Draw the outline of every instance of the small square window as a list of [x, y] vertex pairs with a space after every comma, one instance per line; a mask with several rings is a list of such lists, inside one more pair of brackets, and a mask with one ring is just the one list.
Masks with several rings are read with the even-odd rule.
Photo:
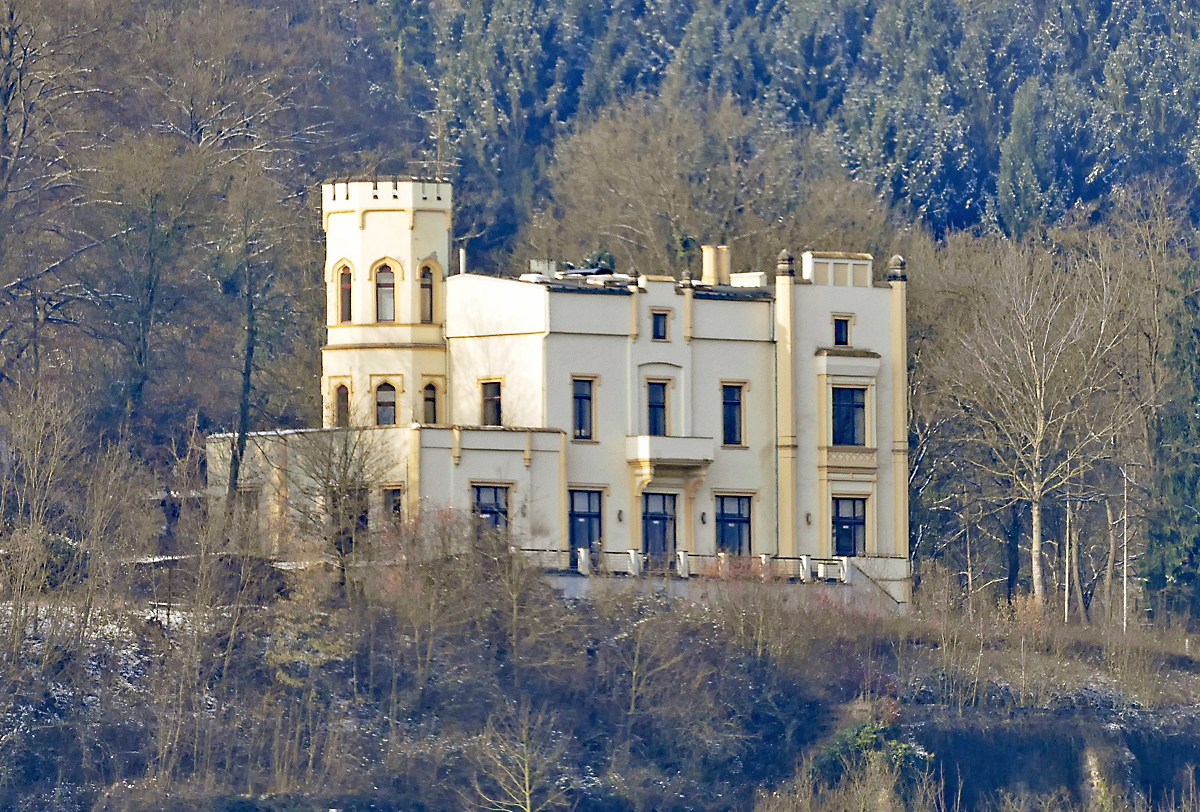
[[654, 312], [652, 315], [652, 339], [664, 341], [668, 340], [668, 318], [669, 314], [665, 312]]
[[848, 346], [850, 342], [849, 335], [850, 320], [846, 318], [834, 318], [834, 342], [835, 346]]

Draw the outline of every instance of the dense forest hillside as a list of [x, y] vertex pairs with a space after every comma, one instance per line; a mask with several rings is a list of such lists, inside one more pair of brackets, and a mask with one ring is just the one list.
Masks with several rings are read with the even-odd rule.
[[[1127, 752], [1140, 767], [1111, 790], [1135, 805], [1187, 787], [1167, 741], [1191, 743], [1190, 690], [1153, 700], [1132, 682], [1191, 679], [1188, 621], [1200, 608], [1200, 278], [1198, 274], [1200, 9], [1183, 2], [924, 0], [456, 0], [0, 0], [0, 594], [8, 613], [0, 624], [0, 791], [7, 809], [156, 807], [173, 786], [190, 799], [248, 795], [330, 800], [319, 784], [362, 800], [365, 786], [393, 786], [393, 808], [452, 808], [462, 800], [423, 791], [497, 792], [475, 743], [540, 730], [570, 802], [592, 809], [662, 809], [673, 792], [683, 808], [806, 809], [853, 800], [833, 764], [849, 758], [867, 790], [922, 804], [956, 782], [927, 730], [975, 732], [936, 713], [1065, 714], [1089, 743], [1111, 722], [1130, 732], [1125, 745], [1067, 746], [1058, 780], [1033, 788], [1085, 804], [1078, 764]], [[909, 267], [912, 548], [926, 607], [936, 586], [979, 626], [970, 658], [933, 617], [857, 637], [855, 618], [797, 654], [793, 630], [826, 621], [823, 607], [799, 606], [771, 644], [747, 626], [754, 610], [671, 606], [645, 594], [564, 607], [527, 584], [521, 592], [559, 638], [527, 662], [512, 653], [526, 619], [445, 596], [501, 600], [488, 588], [399, 579], [371, 591], [275, 570], [249, 554], [234, 516], [193, 516], [206, 433], [316, 425], [324, 301], [319, 183], [362, 175], [444, 177], [455, 182], [455, 244], [475, 272], [516, 273], [532, 258], [676, 275], [696, 266], [701, 243], [729, 243], [735, 269], [768, 269], [781, 247], [902, 253]], [[1069, 662], [1071, 690], [1013, 695], [1013, 668]], [[642, 627], [663, 630], [662, 675], [629, 665]], [[887, 690], [842, 656], [848, 640], [893, 670]], [[907, 672], [911, 651], [962, 658]], [[850, 727], [843, 704], [861, 694], [869, 709]], [[815, 773], [796, 766], [822, 752], [841, 753]], [[1016, 785], [998, 779], [972, 797], [994, 799]], [[849, 744], [823, 740], [839, 728], [863, 734]], [[1138, 715], [1153, 704], [1173, 708], [1170, 718]]]

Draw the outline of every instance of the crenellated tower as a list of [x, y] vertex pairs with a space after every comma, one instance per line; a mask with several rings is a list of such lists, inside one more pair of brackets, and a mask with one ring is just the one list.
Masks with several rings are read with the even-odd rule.
[[326, 234], [327, 342], [322, 351], [322, 391], [325, 426], [350, 425], [358, 426], [446, 422], [445, 274], [449, 258], [452, 208], [451, 185], [442, 181], [336, 181], [322, 186], [323, 224]]

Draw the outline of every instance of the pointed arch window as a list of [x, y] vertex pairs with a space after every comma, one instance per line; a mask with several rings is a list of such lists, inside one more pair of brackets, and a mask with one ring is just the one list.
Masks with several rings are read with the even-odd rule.
[[432, 270], [426, 266], [422, 268], [420, 279], [420, 289], [421, 323], [432, 324], [434, 320], [434, 283]]
[[437, 390], [435, 384], [431, 383], [425, 386], [423, 391], [424, 395], [424, 423], [432, 425], [437, 424]]
[[377, 322], [391, 322], [395, 320], [395, 276], [389, 265], [380, 265], [376, 273], [376, 290]]
[[336, 388], [335, 405], [335, 426], [340, 428], [349, 427], [349, 390], [345, 385], [341, 385]]
[[389, 383], [381, 383], [376, 390], [376, 423], [381, 426], [388, 425], [396, 425], [396, 388]]
[[346, 324], [352, 320], [352, 278], [350, 270], [346, 267], [342, 267], [339, 276], [339, 286], [340, 290], [339, 305], [339, 321]]

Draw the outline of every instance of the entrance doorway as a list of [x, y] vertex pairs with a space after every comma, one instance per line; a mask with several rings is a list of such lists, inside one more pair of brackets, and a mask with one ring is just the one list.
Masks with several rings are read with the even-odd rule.
[[675, 533], [675, 520], [676, 498], [675, 494], [643, 493], [643, 552], [646, 556], [648, 568], [662, 570], [671, 568], [674, 563], [676, 542]]

